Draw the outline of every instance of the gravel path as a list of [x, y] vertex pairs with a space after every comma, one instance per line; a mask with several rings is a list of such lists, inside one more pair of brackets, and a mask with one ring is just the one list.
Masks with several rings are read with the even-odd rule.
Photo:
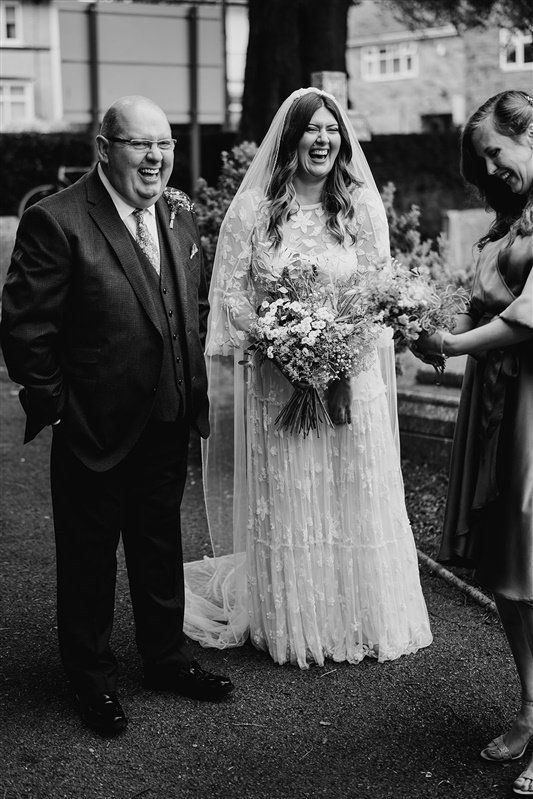
[[[48, 480], [48, 434], [22, 448], [23, 420], [15, 391], [4, 370], [0, 372], [1, 476], [3, 489], [0, 506], [2, 611], [0, 653], [1, 748], [0, 799], [268, 799], [303, 799], [326, 796], [330, 799], [435, 799], [494, 799], [509, 796], [509, 786], [521, 766], [492, 767], [478, 758], [479, 749], [509, 723], [517, 693], [513, 667], [498, 621], [438, 578], [421, 571], [435, 639], [433, 645], [412, 656], [381, 665], [367, 659], [358, 666], [332, 663], [302, 671], [294, 667], [279, 667], [250, 646], [221, 652], [193, 647], [205, 667], [230, 674], [238, 688], [227, 703], [208, 705], [167, 694], [151, 693], [140, 688], [140, 666], [133, 639], [133, 626], [123, 559], [120, 564], [114, 644], [121, 666], [121, 698], [131, 723], [125, 735], [115, 740], [100, 740], [80, 724], [63, 677], [56, 646], [54, 550]], [[407, 499], [417, 544], [430, 555], [435, 554], [446, 486], [446, 475], [406, 462], [404, 466]], [[185, 555], [190, 559], [208, 551], [202, 501], [197, 445], [191, 452], [190, 479], [184, 503]]]

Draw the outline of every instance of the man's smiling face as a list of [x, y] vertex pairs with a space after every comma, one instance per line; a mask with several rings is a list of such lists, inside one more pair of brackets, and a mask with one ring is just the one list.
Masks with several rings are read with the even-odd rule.
[[[147, 152], [138, 152], [125, 143], [111, 141], [103, 136], [98, 136], [98, 145], [101, 164], [110, 182], [124, 200], [134, 207], [147, 208], [155, 203], [165, 188], [172, 172], [174, 155], [172, 149], [162, 151], [155, 145]], [[171, 138], [170, 124], [161, 109], [149, 102], [139, 101], [120, 110], [119, 119], [119, 131], [115, 138], [128, 139], [144, 139], [152, 141], [167, 140]]]

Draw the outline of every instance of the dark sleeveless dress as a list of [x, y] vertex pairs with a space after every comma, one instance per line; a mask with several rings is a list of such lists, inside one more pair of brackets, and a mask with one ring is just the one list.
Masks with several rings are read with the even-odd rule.
[[517, 237], [510, 246], [508, 235], [499, 240], [488, 243], [480, 253], [473, 287], [469, 312], [478, 327], [498, 315], [511, 325], [518, 325], [532, 329], [532, 338], [521, 344], [489, 351], [480, 356], [468, 357], [455, 433], [443, 535], [438, 559], [442, 562], [475, 567], [476, 580], [485, 588], [508, 599], [533, 603], [533, 236]]

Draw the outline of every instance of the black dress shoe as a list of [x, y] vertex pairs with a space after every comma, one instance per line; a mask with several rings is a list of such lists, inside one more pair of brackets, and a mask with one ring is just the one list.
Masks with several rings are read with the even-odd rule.
[[94, 731], [103, 736], [113, 736], [122, 732], [126, 727], [128, 722], [123, 710], [117, 698], [114, 694], [100, 694], [89, 697], [77, 694], [76, 700], [82, 720], [86, 725]]
[[190, 666], [163, 670], [146, 670], [143, 683], [144, 687], [153, 690], [164, 690], [173, 691], [188, 697], [201, 700], [216, 701], [224, 698], [234, 689], [234, 685], [229, 678], [207, 672], [195, 661], [191, 661]]

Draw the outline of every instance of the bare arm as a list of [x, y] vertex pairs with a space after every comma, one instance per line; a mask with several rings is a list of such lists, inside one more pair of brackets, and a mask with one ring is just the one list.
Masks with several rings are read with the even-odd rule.
[[[533, 339], [533, 269], [531, 269], [531, 236], [520, 241], [525, 245], [526, 271], [527, 278], [519, 295], [496, 317], [486, 324], [479, 327], [468, 326], [461, 321], [452, 333], [445, 331], [438, 331], [432, 336], [426, 337], [421, 343], [422, 352], [431, 354], [437, 352], [445, 356], [476, 355], [488, 350], [508, 347]], [[520, 252], [520, 258], [524, 255]], [[529, 263], [529, 273], [527, 268]]]
[[454, 335], [463, 333], [471, 330], [475, 327], [475, 322], [473, 318], [470, 314], [466, 313], [461, 313], [456, 316], [455, 321], [455, 325], [453, 329], [453, 333]]
[[498, 317], [487, 324], [478, 328], [459, 333], [442, 332], [442, 351], [445, 356], [457, 356], [465, 354], [475, 355], [487, 350], [511, 346], [529, 340], [533, 340], [533, 328], [509, 323]]

